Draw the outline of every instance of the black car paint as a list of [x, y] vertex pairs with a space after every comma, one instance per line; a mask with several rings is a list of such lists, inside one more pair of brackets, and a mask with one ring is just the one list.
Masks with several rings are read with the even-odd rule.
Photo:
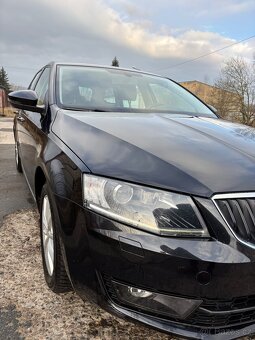
[[[214, 192], [250, 191], [250, 187], [255, 187], [255, 158], [255, 133], [251, 128], [233, 124], [212, 118], [197, 117], [166, 114], [98, 113], [86, 113], [59, 111], [52, 129], [74, 152], [82, 158], [88, 167], [93, 173], [167, 189], [210, 198]], [[66, 131], [63, 137], [61, 131]], [[233, 173], [233, 165], [236, 169]]]
[[[89, 298], [103, 307], [120, 315], [139, 320], [159, 329], [190, 337], [208, 338], [199, 327], [179, 324], [174, 321], [161, 319], [117, 305], [110, 299], [104, 287], [103, 274], [133, 285], [177, 295], [199, 298], [224, 299], [246, 295], [255, 295], [254, 281], [255, 277], [254, 265], [255, 259], [254, 250], [238, 242], [226, 225], [210, 198], [215, 193], [224, 192], [251, 191], [255, 189], [254, 129], [225, 122], [217, 118], [213, 119], [183, 115], [150, 114], [104, 113], [85, 113], [64, 111], [55, 104], [55, 80], [56, 64], [51, 64], [52, 69], [45, 112], [41, 114], [21, 110], [14, 120], [14, 128], [15, 138], [18, 142], [22, 163], [27, 180], [34, 197], [38, 199], [40, 192], [38, 181], [43, 173], [55, 196], [61, 227], [60, 232], [64, 259], [69, 277], [76, 292], [84, 299]], [[89, 211], [83, 207], [83, 202], [81, 182], [83, 173], [89, 172], [118, 179], [193, 195], [212, 237], [208, 239], [185, 239], [157, 236], [113, 221]], [[235, 335], [249, 334], [254, 327], [247, 328], [244, 324]], [[210, 275], [208, 282], [200, 282], [199, 277], [200, 272], [206, 272]], [[240, 279], [245, 277], [245, 282], [240, 285]], [[226, 336], [221, 333], [219, 338]]]

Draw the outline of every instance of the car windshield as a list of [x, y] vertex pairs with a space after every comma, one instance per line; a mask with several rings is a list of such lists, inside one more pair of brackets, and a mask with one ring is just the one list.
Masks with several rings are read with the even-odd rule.
[[118, 69], [83, 66], [71, 66], [64, 65], [58, 66], [57, 73], [57, 101], [59, 106], [66, 109], [90, 111], [107, 111], [147, 113], [159, 112], [166, 113], [180, 113], [216, 117], [210, 109], [194, 96], [177, 84], [170, 80], [165, 78], [133, 71], [129, 71]]

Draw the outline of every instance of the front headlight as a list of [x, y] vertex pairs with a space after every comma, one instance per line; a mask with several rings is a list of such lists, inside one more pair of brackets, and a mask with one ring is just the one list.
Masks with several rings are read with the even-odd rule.
[[201, 216], [195, 204], [190, 196], [154, 189], [129, 183], [92, 175], [83, 174], [83, 184], [84, 206], [89, 209], [115, 220], [137, 228], [162, 235], [173, 236], [209, 236]]

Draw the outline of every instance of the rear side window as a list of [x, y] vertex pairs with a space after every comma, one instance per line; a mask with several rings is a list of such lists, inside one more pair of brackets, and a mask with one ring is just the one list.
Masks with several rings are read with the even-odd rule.
[[45, 68], [42, 73], [34, 89], [37, 94], [38, 98], [38, 105], [43, 105], [45, 101], [45, 96], [48, 89], [49, 80], [50, 72], [50, 68]]

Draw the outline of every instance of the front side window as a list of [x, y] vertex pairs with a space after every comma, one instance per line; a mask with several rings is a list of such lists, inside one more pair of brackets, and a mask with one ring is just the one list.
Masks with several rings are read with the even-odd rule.
[[45, 102], [45, 96], [48, 89], [49, 80], [50, 72], [50, 67], [49, 69], [48, 67], [44, 69], [35, 87], [35, 92], [36, 92], [38, 97], [38, 101], [37, 104], [39, 105], [43, 105]]
[[210, 109], [193, 95], [172, 81], [161, 77], [126, 70], [95, 67], [60, 65], [57, 70], [57, 100], [59, 106], [67, 109], [78, 110], [97, 110], [108, 111], [153, 113], [153, 112], [190, 114], [201, 115], [216, 117]]
[[29, 86], [29, 89], [34, 90], [38, 80], [41, 75], [42, 71], [39, 71], [34, 77], [32, 81]]

